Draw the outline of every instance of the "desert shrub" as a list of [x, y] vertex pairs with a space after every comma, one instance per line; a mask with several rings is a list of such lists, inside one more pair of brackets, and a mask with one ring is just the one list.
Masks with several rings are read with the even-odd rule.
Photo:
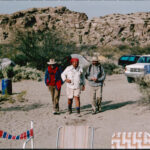
[[9, 94], [1, 95], [0, 93], [0, 104], [1, 104], [7, 101], [10, 103], [14, 103], [15, 101], [15, 100], [12, 95], [7, 95]]
[[8, 43], [10, 44], [0, 44], [0, 57], [3, 58], [10, 58], [11, 60], [12, 56], [16, 55], [16, 51], [17, 53], [16, 48], [15, 50], [12, 43]]
[[28, 59], [24, 54], [18, 54], [16, 55], [11, 58], [12, 60], [13, 61], [17, 64], [21, 66], [26, 66], [29, 60]]
[[11, 78], [13, 82], [15, 82], [19, 81], [23, 79], [30, 79], [40, 81], [43, 79], [43, 75], [44, 75], [42, 71], [37, 70], [37, 69], [26, 66], [21, 66], [17, 65], [14, 67], [7, 67], [2, 70], [2, 73], [1, 78]]
[[27, 91], [21, 91], [21, 92], [15, 95], [9, 95], [6, 93], [5, 95], [1, 95], [0, 93], [0, 104], [2, 104], [6, 102], [13, 104], [13, 103], [18, 102], [25, 102], [28, 100], [25, 98]]
[[104, 69], [106, 74], [111, 75], [115, 73], [114, 71], [119, 68], [117, 65], [111, 62], [103, 62], [105, 63], [101, 63]]
[[37, 69], [24, 66], [22, 66], [16, 65], [13, 69], [14, 77], [13, 75], [12, 81], [14, 82], [19, 81], [23, 79], [30, 79], [34, 80], [41, 81], [43, 77], [43, 72], [38, 70]]
[[57, 62], [58, 61], [61, 61], [65, 56], [69, 55], [76, 50], [75, 44], [66, 42], [63, 37], [61, 37], [58, 33], [50, 31], [40, 32], [29, 31], [22, 33], [24, 32], [17, 31], [16, 36], [16, 43], [15, 41], [13, 46], [15, 50], [16, 48], [18, 52], [13, 58], [14, 62], [17, 64], [22, 65], [26, 65], [28, 61], [29, 64], [30, 62], [30, 66], [38, 69], [39, 70], [45, 70], [47, 66], [47, 61], [51, 58], [55, 58]]
[[140, 77], [135, 80], [136, 83], [138, 84], [140, 92], [142, 93], [142, 102], [145, 103], [150, 103], [150, 75], [145, 75], [144, 77]]
[[24, 102], [28, 100], [25, 99], [25, 97], [27, 93], [27, 91], [23, 91], [16, 96], [16, 100], [20, 102]]
[[118, 68], [113, 69], [113, 74], [123, 74], [124, 73], [124, 69], [120, 66], [116, 67]]

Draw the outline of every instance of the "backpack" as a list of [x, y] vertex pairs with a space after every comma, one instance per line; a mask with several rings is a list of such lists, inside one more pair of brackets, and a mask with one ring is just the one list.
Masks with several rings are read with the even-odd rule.
[[[89, 68], [88, 73], [85, 74], [85, 78], [87, 79], [87, 76], [90, 74], [87, 74], [91, 72], [91, 70], [92, 64], [90, 64]], [[102, 72], [101, 65], [100, 62], [98, 66], [100, 71], [100, 76], [102, 76]]]

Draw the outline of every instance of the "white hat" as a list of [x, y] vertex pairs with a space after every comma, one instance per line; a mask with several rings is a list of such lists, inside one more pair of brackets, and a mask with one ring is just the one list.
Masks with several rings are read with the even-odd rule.
[[55, 59], [49, 59], [49, 62], [46, 63], [50, 65], [56, 64]]
[[92, 59], [92, 61], [99, 61], [97, 57], [93, 56]]

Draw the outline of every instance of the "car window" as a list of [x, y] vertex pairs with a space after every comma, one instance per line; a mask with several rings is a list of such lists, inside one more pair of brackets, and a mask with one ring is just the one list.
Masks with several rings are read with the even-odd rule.
[[128, 60], [129, 57], [127, 56], [123, 56], [119, 59], [124, 61]]
[[128, 61], [135, 61], [135, 56], [130, 56], [132, 57], [129, 57]]
[[150, 63], [150, 57], [146, 56], [143, 56], [142, 58], [141, 56], [137, 62], [138, 63]]
[[150, 63], [150, 57], [147, 57], [147, 63]]

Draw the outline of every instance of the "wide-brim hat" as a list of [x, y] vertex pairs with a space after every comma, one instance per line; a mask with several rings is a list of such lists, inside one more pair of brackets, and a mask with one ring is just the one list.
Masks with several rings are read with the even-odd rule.
[[46, 63], [50, 65], [56, 64], [56, 63], [55, 59], [49, 59], [49, 62]]
[[97, 57], [93, 56], [95, 57], [92, 57], [92, 61], [96, 61], [97, 63], [99, 61]]

